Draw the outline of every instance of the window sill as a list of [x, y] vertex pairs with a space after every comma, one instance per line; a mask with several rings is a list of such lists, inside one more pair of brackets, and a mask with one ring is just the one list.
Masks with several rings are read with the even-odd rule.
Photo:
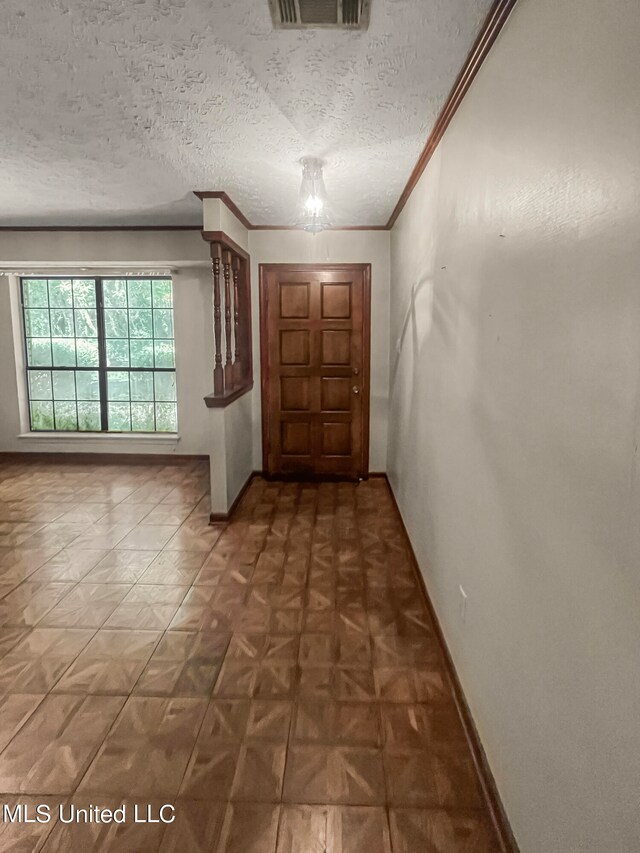
[[133, 441], [139, 443], [176, 443], [180, 442], [180, 436], [176, 433], [157, 434], [117, 433], [84, 433], [71, 432], [32, 432], [22, 433], [17, 436], [20, 440], [43, 441], [70, 441], [115, 441], [119, 442], [126, 441]]

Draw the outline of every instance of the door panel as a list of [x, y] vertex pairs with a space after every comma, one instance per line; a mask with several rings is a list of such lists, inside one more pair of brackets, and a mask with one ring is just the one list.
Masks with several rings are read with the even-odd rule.
[[280, 333], [280, 361], [282, 365], [309, 365], [310, 361], [310, 333], [306, 330], [282, 330]]
[[346, 422], [338, 422], [324, 421], [322, 425], [322, 451], [324, 456], [350, 456], [352, 452], [351, 433], [350, 424]]
[[323, 319], [350, 319], [351, 315], [351, 283], [341, 283], [329, 284], [323, 283], [321, 286], [321, 315]]
[[310, 455], [311, 451], [311, 437], [310, 424], [307, 422], [293, 422], [281, 421], [281, 434], [282, 436], [281, 449], [282, 456], [299, 457], [306, 457]]
[[349, 377], [331, 377], [323, 376], [321, 380], [320, 393], [321, 391], [320, 407], [323, 412], [328, 412], [341, 411], [346, 412], [350, 411], [352, 401], [351, 397], [352, 393], [351, 381]]
[[310, 381], [309, 377], [302, 377], [280, 376], [280, 391], [281, 407], [282, 411], [308, 411], [310, 408]]
[[309, 283], [282, 283], [279, 288], [280, 296], [280, 317], [284, 319], [295, 318], [297, 319], [309, 317]]
[[320, 361], [323, 366], [340, 365], [348, 366], [351, 362], [352, 350], [351, 332], [348, 330], [323, 330], [321, 333], [321, 350]]
[[366, 265], [293, 266], [281, 265], [261, 265], [260, 272], [262, 384], [264, 461], [265, 472], [272, 474], [360, 477], [368, 474], [370, 266]]

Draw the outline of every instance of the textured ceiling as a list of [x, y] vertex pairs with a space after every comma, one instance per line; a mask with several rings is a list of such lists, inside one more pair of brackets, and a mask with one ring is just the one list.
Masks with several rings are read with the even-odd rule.
[[266, 0], [48, 0], [41, 2], [2, 0], [0, 17], [0, 225], [71, 225], [200, 224], [201, 206], [190, 190], [225, 190], [254, 224], [288, 224], [293, 221], [300, 177], [299, 157], [313, 154], [326, 160], [325, 179], [336, 225], [385, 224], [418, 157], [427, 136], [491, 4], [491, 0], [372, 0], [370, 28], [365, 32], [273, 30]]

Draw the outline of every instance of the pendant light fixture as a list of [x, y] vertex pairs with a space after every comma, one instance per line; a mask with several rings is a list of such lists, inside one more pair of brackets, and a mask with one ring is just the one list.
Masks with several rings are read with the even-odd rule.
[[302, 181], [299, 195], [297, 224], [305, 230], [311, 233], [317, 233], [328, 227], [330, 223], [327, 197], [323, 179], [322, 168], [323, 164], [318, 158], [306, 157], [300, 161], [302, 166]]

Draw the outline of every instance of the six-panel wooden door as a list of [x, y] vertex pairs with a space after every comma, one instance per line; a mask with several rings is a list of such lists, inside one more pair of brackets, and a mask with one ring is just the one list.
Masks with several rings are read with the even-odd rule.
[[262, 406], [265, 472], [271, 475], [286, 475], [360, 478], [368, 474], [370, 289], [370, 265], [260, 265]]

